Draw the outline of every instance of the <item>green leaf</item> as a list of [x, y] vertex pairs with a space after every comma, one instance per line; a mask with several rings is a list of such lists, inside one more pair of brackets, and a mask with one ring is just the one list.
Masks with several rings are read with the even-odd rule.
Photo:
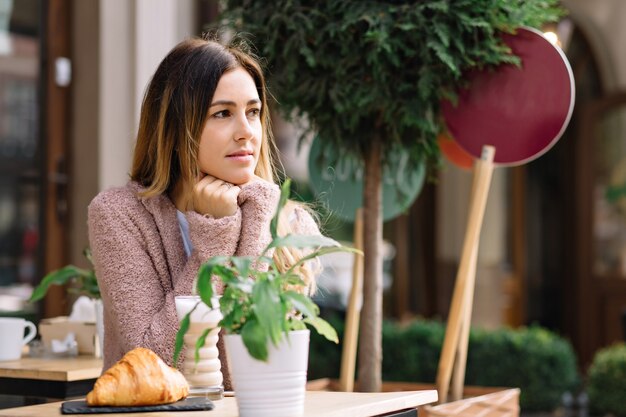
[[231, 260], [238, 272], [240, 276], [248, 276], [249, 271], [253, 258], [249, 257], [232, 257]]
[[286, 273], [288, 274], [292, 273], [294, 269], [298, 267], [307, 261], [330, 253], [341, 252], [348, 252], [358, 254], [362, 254], [362, 251], [357, 249], [348, 247], [341, 246], [339, 247], [328, 247], [320, 249], [308, 255], [303, 257], [290, 268]]
[[455, 76], [460, 74], [460, 70], [456, 64], [453, 57], [449, 54], [448, 48], [440, 43], [432, 41], [427, 42], [428, 47], [434, 50], [437, 56], [442, 62], [446, 64]]
[[438, 0], [432, 1], [433, 0], [424, 3], [424, 7], [429, 9], [442, 11], [443, 12], [448, 12], [448, 7], [449, 9], [448, 2], [446, 1]]
[[248, 309], [249, 301], [246, 293], [243, 294], [239, 291], [228, 286], [219, 300], [220, 310], [223, 316], [222, 320], [220, 321], [220, 325], [232, 332], [242, 324], [240, 322], [243, 312]]
[[273, 240], [278, 236], [277, 231], [280, 214], [286, 203], [288, 199], [290, 194], [290, 189], [291, 181], [288, 177], [283, 183], [281, 187], [281, 192], [278, 205], [274, 216], [271, 221], [270, 226], [270, 231]]
[[274, 345], [278, 344], [282, 337], [282, 333], [281, 324], [284, 319], [284, 315], [279, 294], [279, 289], [266, 279], [256, 280], [252, 295], [253, 303], [253, 309], [261, 329], [266, 332]]
[[433, 30], [437, 35], [442, 45], [447, 48], [450, 46], [450, 34], [443, 25], [436, 24], [434, 25], [433, 26]]
[[401, 23], [397, 26], [399, 30], [406, 31], [411, 31], [417, 28], [417, 27], [415, 24], [411, 23]]
[[198, 294], [203, 302], [208, 306], [212, 306], [213, 290], [212, 281], [212, 277], [215, 266], [207, 263], [202, 265], [198, 273], [197, 282], [197, 290]]
[[301, 287], [305, 286], [305, 283], [301, 277], [297, 274], [290, 273], [288, 274], [286, 273], [281, 275], [284, 283], [288, 285], [294, 286]]
[[208, 335], [213, 329], [214, 328], [208, 328], [206, 329], [205, 329], [197, 340], [195, 346], [195, 356], [194, 354], [195, 363], [198, 363], [200, 359], [199, 353], [200, 349], [204, 346], [206, 342], [206, 338]]
[[309, 47], [302, 47], [300, 50], [301, 55], [304, 56], [307, 63], [312, 68], [316, 66], [316, 59], [314, 54]]
[[[225, 281], [226, 288], [231, 288], [236, 290], [244, 294], [251, 294], [253, 290], [254, 281], [255, 280], [248, 276], [240, 276], [242, 275], [237, 276], [233, 275], [232, 279]], [[251, 274], [249, 271], [249, 275]]]
[[187, 314], [183, 318], [180, 323], [180, 326], [175, 339], [175, 346], [173, 360], [173, 366], [177, 367], [179, 357], [181, 352], [184, 345], [184, 337], [188, 330], [189, 330], [191, 313], [195, 310], [196, 306]]
[[[213, 271], [212, 270], [213, 275], [219, 277], [222, 282], [227, 285], [236, 285], [240, 281], [238, 277], [239, 273], [229, 266], [225, 265], [215, 265]], [[230, 262], [235, 258], [230, 258]]]
[[91, 249], [89, 247], [85, 247], [83, 251], [83, 254], [88, 261], [93, 267], [93, 261]]
[[306, 330], [306, 326], [303, 321], [299, 320], [290, 320], [288, 324], [289, 326], [289, 330]]
[[209, 260], [204, 263], [211, 266], [223, 265], [227, 263], [231, 260], [231, 257], [225, 256], [214, 256], [209, 259]]
[[268, 357], [268, 349], [267, 344], [268, 342], [267, 335], [254, 317], [253, 317], [244, 324], [241, 334], [243, 342], [251, 356], [256, 359], [263, 361], [267, 361]]
[[95, 279], [95, 275], [86, 278], [82, 284], [82, 289], [79, 290], [80, 294], [93, 298], [99, 299], [101, 296], [98, 284]]
[[318, 317], [319, 309], [315, 303], [308, 297], [302, 294], [298, 293], [294, 291], [286, 291], [283, 295], [284, 298], [293, 304], [294, 308], [305, 315], [309, 317]]
[[277, 237], [270, 243], [269, 248], [280, 247], [305, 248], [310, 247], [330, 247], [328, 246], [338, 247], [342, 246], [338, 242], [331, 238], [320, 235], [298, 235], [290, 234], [284, 237]]
[[320, 335], [325, 337], [328, 340], [333, 342], [338, 343], [338, 337], [337, 333], [333, 327], [329, 323], [323, 319], [319, 317], [306, 317], [303, 321], [308, 324], [312, 326]]
[[62, 268], [51, 272], [45, 276], [41, 282], [35, 289], [31, 295], [29, 301], [34, 302], [43, 298], [51, 285], [64, 285], [79, 278], [85, 277], [90, 275], [89, 271], [77, 267], [73, 265], [69, 265]]

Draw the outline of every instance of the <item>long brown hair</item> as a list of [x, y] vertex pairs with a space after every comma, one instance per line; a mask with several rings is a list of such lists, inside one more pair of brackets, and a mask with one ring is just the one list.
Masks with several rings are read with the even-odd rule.
[[[261, 103], [261, 122], [263, 130], [259, 159], [254, 173], [267, 181], [274, 182], [274, 167], [272, 156], [275, 152], [275, 144], [272, 135], [265, 80], [262, 69], [254, 55], [247, 50], [243, 44], [226, 46], [212, 40], [194, 38], [183, 41], [173, 48], [160, 64], [147, 87], [142, 103], [139, 126], [131, 170], [131, 179], [145, 187], [140, 196], [147, 198], [172, 191], [173, 187], [180, 183], [184, 193], [188, 196], [200, 173], [197, 161], [200, 138], [218, 82], [225, 72], [238, 68], [246, 70], [254, 80]], [[279, 248], [274, 254], [274, 260], [281, 271], [303, 258], [300, 250]], [[292, 231], [289, 223], [290, 213], [299, 205], [291, 201], [282, 213], [278, 232], [283, 235]], [[314, 289], [314, 274], [310, 264], [299, 270], [308, 288]]]
[[182, 42], [172, 49], [160, 64], [148, 86], [142, 103], [139, 127], [131, 171], [131, 179], [146, 187], [141, 196], [148, 197], [168, 192], [181, 181], [187, 191], [197, 180], [199, 173], [197, 158], [201, 133], [208, 116], [208, 109], [221, 76], [226, 72], [241, 67], [253, 77], [261, 102], [261, 119], [263, 134], [259, 159], [255, 173], [268, 181], [273, 181], [272, 150], [273, 145], [264, 75], [257, 61], [252, 55], [234, 47], [228, 47], [213, 41], [201, 39], [190, 39]]

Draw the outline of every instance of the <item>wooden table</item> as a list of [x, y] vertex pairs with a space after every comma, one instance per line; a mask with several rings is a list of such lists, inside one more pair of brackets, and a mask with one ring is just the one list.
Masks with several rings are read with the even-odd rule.
[[[391, 392], [379, 393], [355, 393], [312, 391], [307, 391], [305, 402], [305, 412], [304, 417], [359, 417], [388, 415], [400, 415], [388, 413], [395, 413], [410, 409], [414, 410], [419, 406], [437, 401], [437, 392], [433, 390], [418, 391]], [[195, 416], [214, 417], [238, 417], [235, 398], [227, 397], [215, 402], [215, 409], [211, 411], [190, 411], [147, 413], [133, 413], [132, 417], [191, 417]], [[61, 402], [0, 410], [0, 417], [47, 417], [62, 416], [60, 410]], [[106, 417], [129, 417], [129, 414], [107, 414]]]
[[91, 390], [96, 379], [100, 376], [103, 364], [101, 359], [90, 356], [80, 356], [71, 358], [36, 358], [24, 357], [20, 360], [10, 361], [0, 361], [0, 394], [53, 398], [61, 399], [84, 396]]

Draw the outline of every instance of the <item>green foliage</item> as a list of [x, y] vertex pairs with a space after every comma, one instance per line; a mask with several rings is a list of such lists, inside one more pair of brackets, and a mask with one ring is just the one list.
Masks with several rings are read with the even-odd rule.
[[[229, 334], [241, 334], [245, 346], [252, 357], [263, 361], [267, 360], [269, 342], [276, 346], [289, 331], [305, 329], [307, 324], [328, 340], [338, 343], [337, 333], [327, 322], [318, 316], [319, 309], [309, 296], [297, 291], [306, 289], [305, 282], [293, 271], [297, 266], [310, 259], [329, 253], [342, 251], [357, 252], [353, 249], [341, 246], [338, 242], [323, 236], [288, 235], [280, 238], [277, 233], [277, 219], [289, 196], [290, 181], [286, 179], [281, 190], [281, 196], [276, 213], [270, 225], [272, 240], [259, 257], [213, 257], [201, 266], [198, 273], [196, 289], [201, 299], [206, 305], [211, 306], [214, 294], [211, 278], [217, 276], [226, 286], [219, 300], [220, 310], [223, 316], [218, 325]], [[279, 247], [314, 248], [312, 252], [301, 259], [286, 272], [279, 271], [272, 258], [265, 256], [270, 249]], [[176, 364], [183, 345], [184, 336], [189, 327], [190, 312], [183, 319], [176, 337], [174, 359]], [[268, 265], [268, 271], [262, 271], [253, 267], [264, 263]], [[205, 345], [202, 338], [196, 345], [196, 359], [198, 349]]]
[[[548, 330], [534, 326], [517, 330], [507, 329], [489, 330], [471, 329], [466, 374], [466, 385], [521, 388], [520, 404], [524, 411], [542, 410], [550, 411], [559, 406], [562, 394], [566, 391], [575, 389], [579, 381], [576, 369], [576, 357], [569, 343]], [[383, 379], [389, 381], [399, 381], [435, 383], [439, 358], [446, 329], [442, 323], [434, 321], [415, 321], [405, 326], [392, 322], [385, 322], [383, 326]], [[321, 345], [318, 339], [312, 337], [309, 370], [310, 378], [336, 377], [340, 366], [341, 346]], [[343, 327], [339, 319], [329, 319], [341, 335]]]
[[[325, 338], [315, 333], [311, 333], [310, 338], [309, 357], [307, 379], [316, 379], [328, 377], [335, 378], [339, 376], [342, 349], [341, 345], [333, 344], [328, 343]], [[343, 340], [344, 326], [344, 320], [336, 315], [332, 315], [325, 317], [331, 326], [337, 331], [339, 340]]]
[[625, 396], [626, 378], [626, 344], [620, 343], [601, 350], [596, 353], [589, 369], [588, 378], [588, 390], [590, 410], [593, 414], [603, 415], [608, 413], [618, 416], [626, 416], [626, 401], [624, 401]]
[[[432, 321], [419, 321], [403, 326], [390, 322], [386, 322], [383, 329], [383, 349], [384, 353], [383, 364], [383, 379], [392, 381], [435, 382], [440, 352], [445, 333], [445, 329], [440, 322]], [[402, 369], [394, 369], [397, 363], [403, 363]]]
[[438, 161], [439, 152], [435, 137], [440, 129], [440, 99], [455, 97], [455, 92], [463, 83], [463, 73], [469, 70], [503, 63], [518, 64], [519, 60], [501, 40], [499, 32], [514, 32], [521, 24], [537, 27], [546, 22], [558, 20], [562, 12], [557, 6], [558, 0], [411, 0], [364, 1], [356, 0], [277, 0], [271, 3], [246, 0], [225, 0], [226, 11], [221, 22], [241, 33], [249, 33], [260, 55], [268, 61], [270, 87], [285, 115], [305, 115], [329, 151], [324, 154], [361, 157], [375, 137], [382, 140], [386, 164], [390, 161], [390, 154], [399, 151], [408, 152], [413, 163], [423, 159]]
[[521, 330], [504, 329], [493, 332], [482, 330], [475, 330], [470, 337], [470, 347], [468, 351], [468, 364], [466, 381], [468, 385], [501, 386], [521, 387], [520, 402], [525, 411], [540, 410], [551, 410], [559, 406], [563, 392], [576, 388], [578, 377], [576, 369], [576, 357], [570, 344], [552, 332], [536, 326]]
[[40, 283], [34, 290], [29, 300], [31, 302], [36, 302], [43, 298], [51, 285], [59, 285], [72, 284], [68, 290], [70, 292], [91, 297], [89, 298], [100, 299], [100, 293], [95, 273], [93, 269], [93, 264], [90, 250], [87, 248], [82, 252], [92, 266], [89, 270], [80, 268], [73, 265], [69, 265], [51, 272], [44, 277]]

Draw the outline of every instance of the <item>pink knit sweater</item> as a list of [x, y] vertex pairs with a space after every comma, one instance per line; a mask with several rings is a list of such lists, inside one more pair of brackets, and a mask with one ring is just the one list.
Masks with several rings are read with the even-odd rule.
[[[139, 346], [153, 350], [168, 364], [172, 364], [175, 336], [179, 326], [174, 300], [176, 295], [190, 295], [197, 272], [201, 263], [216, 255], [258, 255], [270, 241], [269, 224], [279, 199], [279, 190], [276, 185], [259, 181], [243, 187], [239, 197], [239, 208], [234, 215], [218, 219], [208, 218], [192, 211], [186, 212], [193, 249], [191, 256], [187, 259], [174, 205], [168, 196], [164, 195], [143, 199], [138, 196], [141, 186], [131, 181], [124, 187], [102, 191], [90, 204], [88, 214], [89, 240], [104, 307], [104, 370], [108, 369], [127, 352]], [[306, 210], [296, 209], [291, 224], [294, 234], [319, 234], [316, 224]], [[225, 390], [231, 389], [223, 342], [219, 343]], [[216, 283], [218, 293], [222, 291], [221, 283]]]

